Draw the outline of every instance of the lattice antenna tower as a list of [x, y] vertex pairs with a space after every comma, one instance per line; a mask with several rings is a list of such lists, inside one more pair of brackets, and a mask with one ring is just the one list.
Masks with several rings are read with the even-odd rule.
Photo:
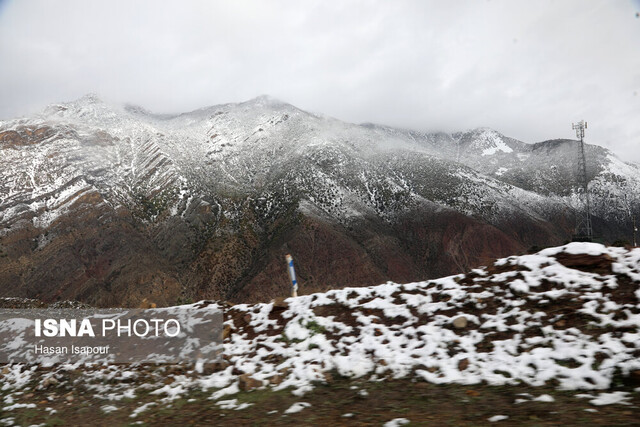
[[590, 196], [588, 188], [588, 181], [586, 167], [586, 160], [584, 144], [584, 136], [587, 123], [582, 120], [576, 124], [572, 124], [572, 128], [576, 131], [576, 134], [580, 141], [578, 160], [578, 187], [581, 200], [583, 206], [583, 210], [576, 213], [576, 223], [575, 236], [576, 240], [588, 241], [592, 241], [593, 237], [590, 209]]

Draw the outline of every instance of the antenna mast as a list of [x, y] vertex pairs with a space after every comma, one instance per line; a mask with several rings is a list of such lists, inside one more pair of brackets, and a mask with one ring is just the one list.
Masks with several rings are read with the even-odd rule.
[[576, 226], [574, 240], [581, 241], [592, 241], [593, 237], [590, 209], [590, 197], [588, 189], [588, 181], [586, 169], [586, 159], [584, 145], [584, 136], [587, 123], [582, 120], [576, 124], [572, 124], [572, 128], [576, 131], [576, 135], [580, 140], [580, 152], [578, 158], [578, 188], [580, 197], [584, 210], [576, 213]]

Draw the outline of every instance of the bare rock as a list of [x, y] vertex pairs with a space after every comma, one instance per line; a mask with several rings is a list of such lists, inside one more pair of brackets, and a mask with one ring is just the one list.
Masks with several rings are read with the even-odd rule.
[[223, 370], [230, 366], [229, 362], [225, 360], [219, 360], [221, 361], [207, 363], [203, 364], [203, 366], [202, 373], [205, 375], [209, 375], [215, 372], [218, 372]]
[[459, 316], [453, 320], [453, 326], [458, 329], [462, 329], [466, 327], [468, 323], [468, 322], [465, 316]]
[[284, 379], [284, 376], [280, 374], [277, 374], [269, 378], [269, 383], [273, 385], [277, 385], [281, 384]]
[[272, 301], [274, 309], [275, 308], [288, 308], [288, 303], [284, 300], [287, 298], [283, 297], [277, 297]]
[[612, 274], [612, 269], [613, 259], [607, 254], [602, 254], [597, 256], [586, 254], [570, 254], [563, 252], [555, 255], [556, 260], [561, 264], [569, 268], [577, 269], [582, 271], [593, 272], [601, 274]]
[[467, 358], [463, 358], [465, 359], [460, 360], [458, 364], [458, 369], [459, 371], [463, 371], [467, 369], [469, 365], [469, 361]]
[[223, 340], [228, 338], [231, 334], [231, 327], [229, 324], [225, 324], [222, 333], [222, 338]]
[[244, 391], [252, 390], [260, 387], [264, 384], [262, 381], [255, 379], [248, 374], [243, 374], [239, 376], [239, 388]]
[[54, 377], [49, 377], [45, 379], [44, 379], [42, 383], [42, 385], [44, 388], [48, 388], [48, 387], [57, 385], [60, 382]]

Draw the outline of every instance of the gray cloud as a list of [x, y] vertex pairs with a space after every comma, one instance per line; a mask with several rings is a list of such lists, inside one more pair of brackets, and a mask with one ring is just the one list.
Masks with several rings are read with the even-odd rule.
[[571, 121], [589, 120], [588, 141], [606, 146], [627, 159], [640, 160], [640, 51], [640, 1], [452, 1], [445, 2], [403, 1], [204, 1], [200, 2], [146, 1], [12, 1], [0, 2], [0, 118], [35, 112], [49, 103], [76, 98], [93, 91], [113, 102], [134, 102], [157, 112], [179, 112], [219, 103], [240, 101], [266, 93], [310, 111], [325, 113], [352, 122], [374, 122], [416, 129], [454, 131], [485, 125], [527, 142], [572, 136]]

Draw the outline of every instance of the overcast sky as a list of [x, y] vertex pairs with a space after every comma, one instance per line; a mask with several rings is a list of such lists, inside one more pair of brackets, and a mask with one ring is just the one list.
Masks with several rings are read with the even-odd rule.
[[570, 125], [581, 119], [588, 120], [587, 141], [608, 147], [624, 158], [640, 162], [640, 16], [640, 0], [496, 1], [308, 1], [60, 1], [0, 0], [0, 119], [37, 112], [49, 103], [71, 100], [91, 91], [112, 102], [133, 102], [156, 112], [182, 112], [214, 104], [243, 101], [265, 93], [305, 109], [352, 122], [372, 122], [421, 130], [458, 131], [485, 125], [525, 142], [575, 136]]

